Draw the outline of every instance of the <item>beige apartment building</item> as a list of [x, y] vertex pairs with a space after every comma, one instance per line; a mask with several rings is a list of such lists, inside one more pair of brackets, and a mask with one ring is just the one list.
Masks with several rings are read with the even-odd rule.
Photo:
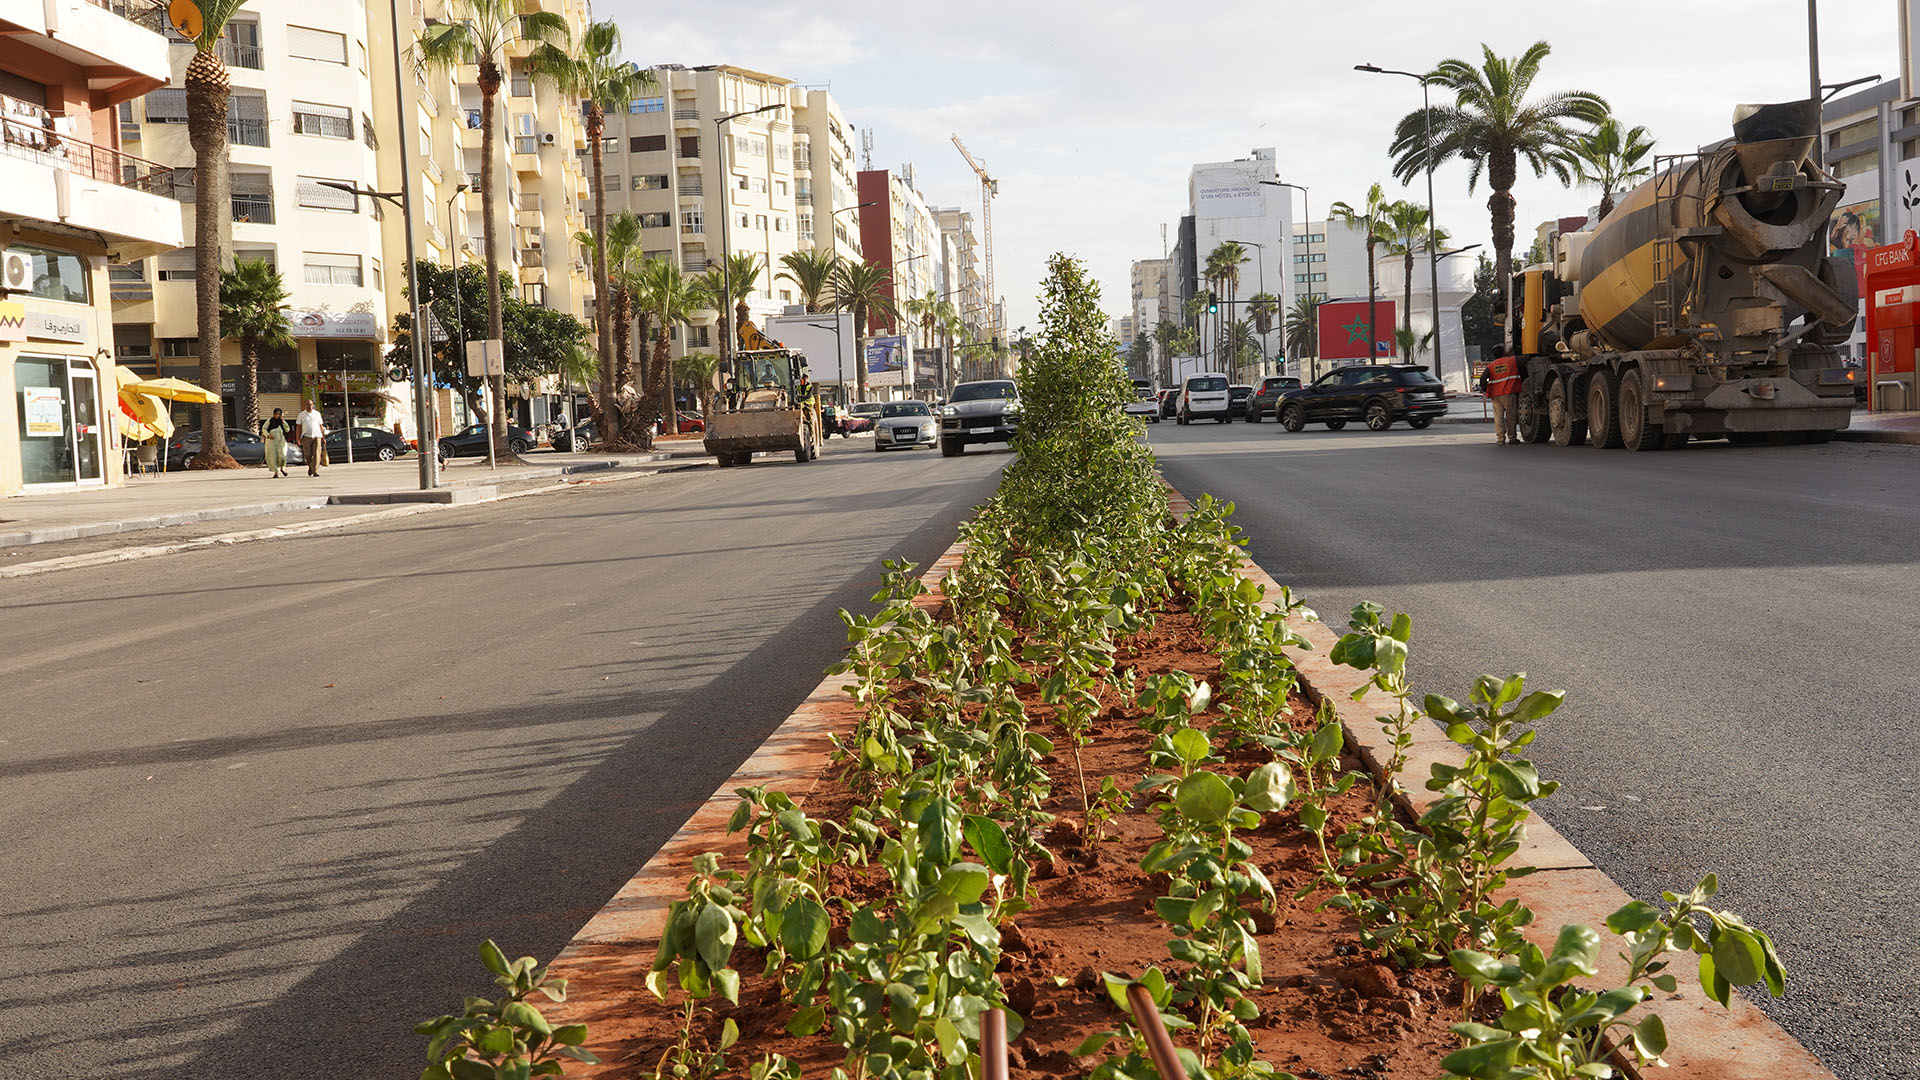
[[[394, 316], [407, 307], [404, 222], [396, 204], [339, 190], [338, 184], [391, 193], [400, 189], [398, 140], [410, 140], [418, 257], [441, 264], [482, 259], [477, 70], [470, 66], [442, 72], [404, 65], [401, 87], [395, 88], [387, 0], [342, 0], [329, 4], [248, 6], [229, 23], [221, 51], [233, 84], [229, 119], [231, 198], [226, 210], [233, 259], [264, 259], [280, 270], [291, 298], [289, 318], [297, 347], [263, 354], [258, 377], [261, 415], [314, 398], [336, 428], [347, 423], [415, 434], [410, 382], [393, 382], [386, 359]], [[510, 50], [510, 77], [496, 101], [498, 230], [504, 287], [575, 314], [590, 309], [585, 268], [569, 258], [583, 184], [572, 151], [580, 142], [578, 113], [523, 72], [529, 44]], [[113, 268], [114, 353], [138, 371], [197, 378], [193, 248], [184, 248]], [[121, 108], [121, 136], [137, 153], [173, 168], [169, 185], [189, 239], [197, 211], [182, 78], [193, 47], [169, 30], [170, 83]], [[400, 22], [408, 51], [428, 20], [446, 17], [444, 0], [403, 3]], [[236, 421], [239, 346], [230, 340], [222, 349], [229, 424]], [[435, 397], [441, 433], [467, 420], [460, 396], [441, 389]], [[582, 2], [540, 0], [578, 30], [586, 25]], [[541, 387], [517, 387], [522, 400], [508, 404], [524, 423]], [[411, 105], [403, 132], [395, 90]]]
[[122, 442], [116, 430], [118, 390], [107, 266], [179, 246], [183, 235], [180, 216], [172, 200], [151, 190], [168, 179], [166, 170], [125, 151], [114, 109], [136, 95], [164, 84], [169, 73], [166, 43], [157, 32], [91, 0], [0, 3], [0, 295], [0, 482], [0, 496], [117, 484], [123, 479]]

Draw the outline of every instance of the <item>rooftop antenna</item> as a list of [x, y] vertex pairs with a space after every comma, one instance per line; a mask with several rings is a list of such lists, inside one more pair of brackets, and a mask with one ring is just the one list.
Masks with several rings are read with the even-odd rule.
[[872, 129], [862, 129], [861, 136], [862, 158], [862, 170], [870, 170], [874, 167], [872, 156], [873, 144]]

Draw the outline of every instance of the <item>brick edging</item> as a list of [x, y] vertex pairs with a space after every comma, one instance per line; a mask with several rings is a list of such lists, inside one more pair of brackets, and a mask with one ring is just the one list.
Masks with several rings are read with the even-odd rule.
[[[828, 676], [571, 940], [550, 966], [554, 976], [623, 988], [590, 1001], [577, 996], [545, 1010], [555, 1023], [592, 1023], [657, 1005], [644, 986], [670, 904], [684, 895], [693, 856], [712, 851], [735, 856], [745, 853], [744, 837], [725, 832], [741, 786], [762, 785], [784, 790], [803, 804], [830, 763], [831, 736], [854, 730], [860, 708], [842, 689], [846, 676]], [[1684, 984], [1681, 992], [1655, 1002], [1673, 1043], [1661, 1080], [1835, 1080], [1829, 1070], [1739, 993], [1725, 1011]], [[1517, 896], [1539, 916], [1528, 936], [1549, 948], [1562, 924], [1581, 922], [1597, 927], [1630, 897], [1537, 814], [1529, 821], [1527, 842], [1515, 858], [1542, 871], [1516, 881], [1502, 895]], [[1287, 650], [1299, 673], [1300, 687], [1313, 701], [1331, 701], [1352, 745], [1375, 774], [1392, 747], [1373, 718], [1388, 709], [1391, 700], [1373, 690], [1356, 701], [1350, 695], [1366, 680], [1358, 670], [1333, 666], [1326, 658], [1336, 637], [1324, 624], [1297, 619], [1295, 629], [1310, 642], [1309, 648]], [[1421, 718], [1407, 762], [1408, 775], [1425, 775], [1431, 763], [1461, 761], [1465, 753], [1430, 720]], [[937, 607], [941, 583], [965, 554], [965, 545], [955, 542], [921, 578], [931, 592], [920, 602]], [[1277, 596], [1279, 584], [1241, 550], [1242, 574]], [[1625, 962], [1611, 952], [1601, 958], [1600, 982], [1624, 982]], [[568, 1077], [611, 1076], [623, 1063], [569, 1068]], [[1405, 794], [1405, 807], [1416, 813], [1437, 798], [1423, 789]], [[1191, 504], [1168, 485], [1169, 506], [1177, 516], [1190, 511]]]

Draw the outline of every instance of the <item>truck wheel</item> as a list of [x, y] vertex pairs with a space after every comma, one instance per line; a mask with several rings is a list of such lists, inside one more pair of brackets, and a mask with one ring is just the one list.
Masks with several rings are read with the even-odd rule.
[[1304, 429], [1305, 421], [1303, 409], [1297, 405], [1290, 405], [1283, 408], [1279, 415], [1279, 422], [1286, 431], [1296, 433]]
[[1375, 401], [1367, 405], [1364, 413], [1365, 423], [1369, 430], [1377, 432], [1387, 431], [1393, 424], [1391, 413], [1383, 402]]
[[1540, 398], [1524, 391], [1517, 396], [1515, 407], [1517, 411], [1516, 432], [1522, 442], [1536, 444], [1547, 442], [1551, 433], [1547, 420], [1546, 411]]
[[1646, 411], [1645, 374], [1638, 368], [1631, 368], [1622, 375], [1616, 399], [1620, 437], [1624, 446], [1631, 451], [1648, 451], [1660, 448], [1664, 437], [1660, 428], [1647, 422]]
[[1556, 379], [1548, 393], [1549, 426], [1552, 442], [1557, 446], [1565, 447], [1584, 445], [1587, 439], [1587, 425], [1584, 419], [1575, 419], [1566, 379]]
[[1408, 426], [1416, 430], [1423, 430], [1429, 427], [1433, 422], [1433, 417], [1417, 417], [1408, 419]]
[[1250, 407], [1247, 411], [1245, 417], [1246, 422], [1253, 423], [1260, 423], [1262, 420], [1262, 413], [1260, 409]]
[[1611, 371], [1603, 368], [1595, 371], [1589, 379], [1587, 398], [1587, 419], [1589, 444], [1598, 448], [1620, 448], [1623, 444], [1617, 394], [1619, 382]]

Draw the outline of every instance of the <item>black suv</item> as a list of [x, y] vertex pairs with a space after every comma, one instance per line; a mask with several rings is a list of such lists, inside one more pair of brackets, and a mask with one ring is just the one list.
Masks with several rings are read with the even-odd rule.
[[1300, 390], [1302, 384], [1299, 378], [1291, 376], [1272, 376], [1263, 380], [1246, 406], [1246, 420], [1257, 423], [1269, 414], [1277, 415], [1278, 399], [1286, 391]]
[[1231, 384], [1229, 388], [1229, 419], [1238, 418], [1244, 421], [1248, 418], [1249, 403], [1254, 393], [1254, 386], [1242, 384]]
[[1423, 365], [1354, 365], [1330, 371], [1305, 388], [1281, 394], [1277, 418], [1290, 433], [1300, 431], [1307, 423], [1324, 422], [1330, 430], [1339, 430], [1352, 420], [1363, 420], [1371, 431], [1385, 431], [1400, 419], [1417, 429], [1425, 428], [1447, 411], [1443, 386]]
[[1017, 430], [1020, 413], [1016, 384], [1010, 380], [985, 380], [956, 384], [947, 403], [939, 409], [940, 448], [943, 456], [959, 456], [969, 444], [989, 442], [1009, 442]]

